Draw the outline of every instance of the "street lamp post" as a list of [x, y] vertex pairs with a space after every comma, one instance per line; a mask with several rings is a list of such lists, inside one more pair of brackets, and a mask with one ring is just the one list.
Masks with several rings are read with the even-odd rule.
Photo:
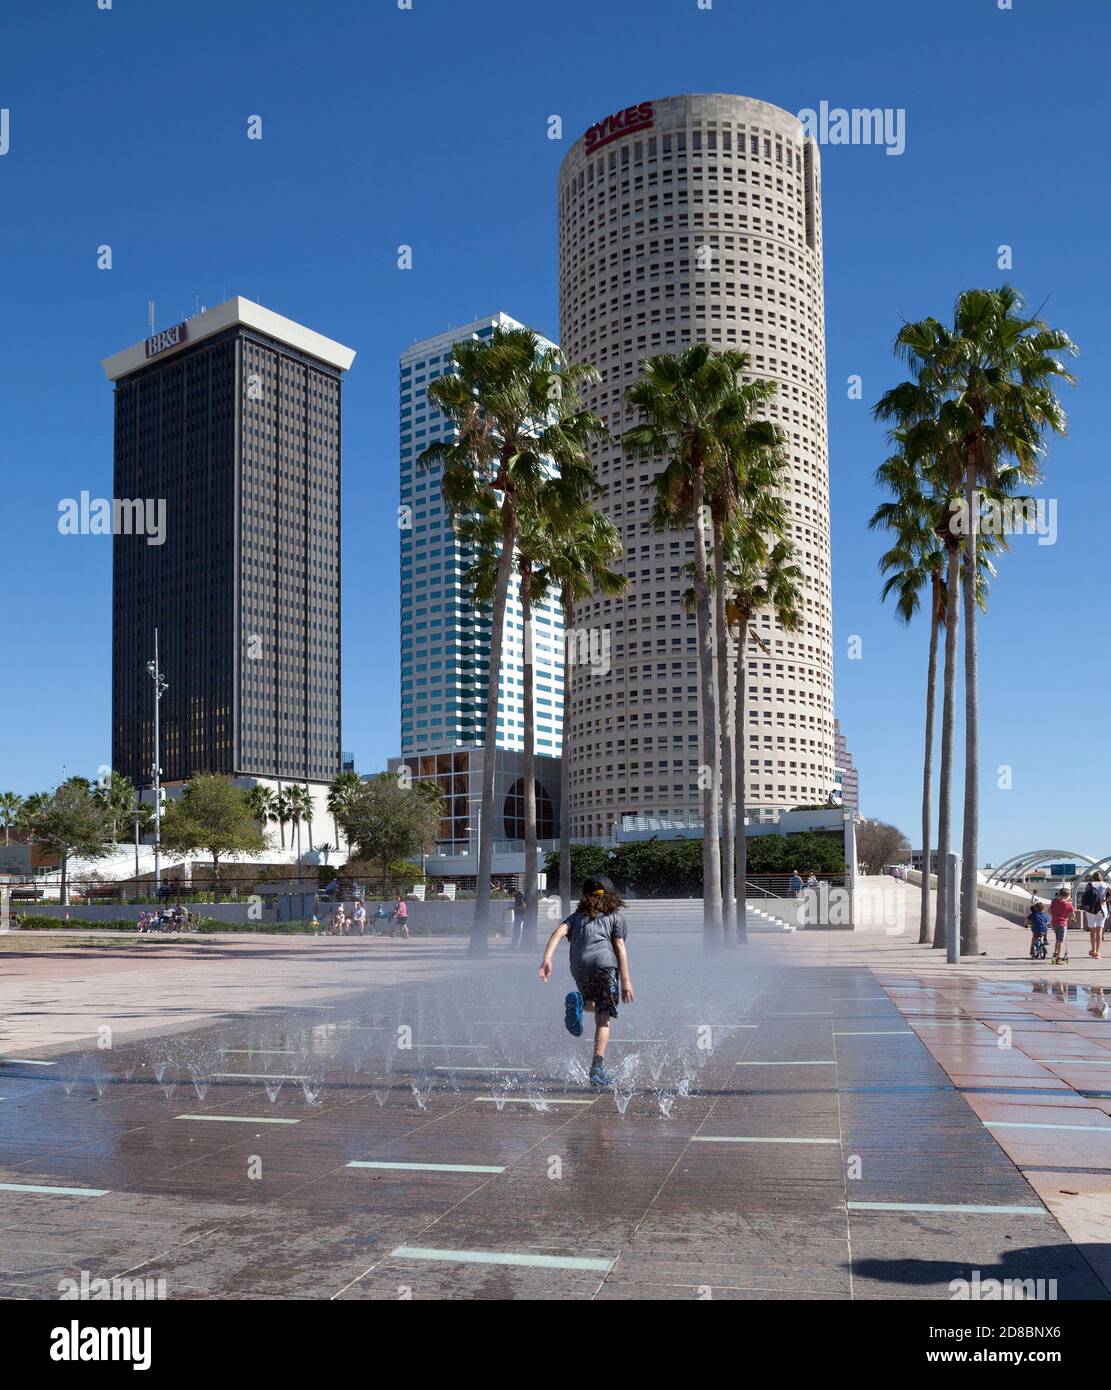
[[154, 878], [156, 903], [160, 895], [160, 829], [161, 825], [160, 748], [160, 702], [168, 684], [164, 678], [159, 665], [158, 648], [158, 629], [154, 629], [154, 658], [147, 666], [147, 670], [154, 683], [154, 762], [152, 771], [155, 802], [154, 861]]
[[135, 901], [137, 905], [139, 901], [140, 889], [139, 847], [140, 839], [140, 817], [137, 813], [134, 818], [135, 832]]

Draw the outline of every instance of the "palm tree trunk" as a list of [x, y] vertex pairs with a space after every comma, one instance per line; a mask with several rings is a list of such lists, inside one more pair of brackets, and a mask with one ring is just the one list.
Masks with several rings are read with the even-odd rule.
[[748, 944], [746, 903], [747, 899], [747, 848], [745, 814], [746, 788], [746, 752], [744, 730], [746, 695], [746, 678], [745, 655], [747, 645], [748, 619], [743, 616], [738, 629], [734, 702], [735, 807], [735, 831], [736, 945]]
[[950, 849], [953, 751], [955, 726], [957, 643], [959, 620], [959, 548], [951, 543], [947, 550], [948, 560], [945, 647], [938, 824], [936, 920], [934, 926], [933, 947], [942, 950], [946, 945], [946, 917], [951, 886], [948, 881], [947, 858]]
[[511, 500], [506, 496], [502, 504], [501, 551], [493, 600], [489, 681], [487, 702], [481, 801], [481, 827], [476, 894], [475, 915], [468, 954], [475, 958], [488, 955], [488, 940], [494, 829], [494, 794], [497, 745], [497, 718], [504, 619], [516, 534], [516, 516]]
[[61, 905], [68, 906], [68, 882], [67, 878], [68, 856], [63, 853], [60, 857], [60, 866], [61, 870], [60, 885], [60, 895]]
[[694, 460], [692, 493], [694, 576], [699, 655], [701, 710], [701, 763], [699, 779], [703, 784], [703, 887], [704, 945], [710, 950], [721, 946], [721, 883], [720, 879], [718, 741], [714, 679], [713, 627], [711, 623], [703, 517], [704, 501], [704, 481], [702, 459], [698, 457]]
[[936, 712], [936, 681], [940, 622], [940, 574], [935, 570], [931, 576], [931, 607], [923, 769], [922, 812], [922, 830], [923, 862], [921, 892], [919, 944], [929, 944], [931, 938], [929, 906], [932, 821], [932, 786]]
[[715, 517], [713, 538], [715, 583], [714, 606], [716, 641], [718, 718], [720, 735], [721, 804], [722, 938], [725, 945], [731, 944], [735, 931], [733, 789], [734, 776], [730, 700], [731, 671], [729, 662], [722, 525]]
[[969, 462], [966, 479], [966, 505], [969, 519], [963, 580], [964, 598], [965, 752], [964, 814], [962, 853], [960, 928], [963, 954], [979, 955], [977, 893], [979, 790], [979, 721], [976, 581], [978, 564], [977, 549], [978, 514], [977, 474], [974, 460]]
[[[561, 906], [561, 920], [569, 915], [571, 908], [570, 823], [570, 789], [571, 689], [572, 667], [565, 654], [561, 744], [560, 849], [559, 889]], [[573, 617], [570, 585], [565, 585], [561, 594], [564, 620], [565, 652], [572, 648], [566, 637], [571, 632]]]
[[538, 891], [536, 868], [537, 836], [535, 777], [534, 676], [534, 663], [532, 617], [532, 573], [530, 561], [522, 559], [520, 567], [520, 598], [522, 610], [523, 644], [523, 684], [524, 742], [522, 761], [524, 796], [525, 913], [520, 944], [522, 949], [534, 947], [537, 935]]

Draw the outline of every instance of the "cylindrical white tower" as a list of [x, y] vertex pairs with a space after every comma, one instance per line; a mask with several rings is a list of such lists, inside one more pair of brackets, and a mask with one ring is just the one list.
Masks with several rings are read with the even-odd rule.
[[652, 478], [661, 466], [624, 458], [618, 440], [637, 419], [623, 403], [643, 359], [701, 341], [750, 353], [752, 376], [771, 378], [780, 387], [770, 413], [788, 437], [791, 536], [805, 579], [802, 627], [786, 635], [763, 613], [753, 625], [768, 650], [753, 641], [747, 654], [747, 771], [749, 816], [765, 819], [779, 809], [826, 800], [834, 784], [834, 753], [827, 429], [819, 157], [796, 116], [767, 103], [731, 95], [687, 95], [643, 102], [603, 118], [575, 143], [561, 164], [558, 188], [561, 343], [570, 360], [594, 363], [601, 381], [584, 389], [584, 402], [607, 422], [615, 441], [595, 454], [604, 510], [622, 534], [628, 589], [618, 598], [593, 597], [576, 606], [575, 630], [600, 629], [605, 660], [568, 670], [571, 705], [571, 825], [573, 836], [605, 835], [626, 814], [698, 820], [701, 810], [696, 623], [681, 601], [690, 580], [681, 571], [694, 552], [690, 535], [651, 530]]

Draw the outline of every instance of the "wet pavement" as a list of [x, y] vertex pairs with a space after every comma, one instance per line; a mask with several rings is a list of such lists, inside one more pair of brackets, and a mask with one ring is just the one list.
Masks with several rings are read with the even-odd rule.
[[57, 1298], [61, 1281], [86, 1276], [164, 1280], [168, 1298], [947, 1299], [954, 1279], [1056, 1280], [1058, 1298], [1108, 1298], [1105, 1221], [1111, 1199], [1111, 1024], [1098, 991], [1022, 979], [924, 978], [908, 966], [872, 969], [842, 936], [755, 943], [707, 963], [692, 938], [630, 941], [637, 1002], [621, 1008], [608, 1061], [619, 1086], [600, 1095], [585, 1084], [591, 1048], [562, 1029], [565, 958], [547, 988], [535, 978], [535, 961], [498, 949], [488, 965], [412, 964], [405, 978], [356, 990], [338, 970], [331, 1000], [317, 978], [310, 1002], [239, 1009], [221, 1020], [113, 1045], [10, 1050], [0, 1064], [0, 1297]]

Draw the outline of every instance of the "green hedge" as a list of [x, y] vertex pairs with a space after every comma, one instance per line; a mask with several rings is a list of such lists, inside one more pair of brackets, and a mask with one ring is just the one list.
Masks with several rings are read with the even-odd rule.
[[[585, 878], [602, 873], [610, 876], [619, 892], [635, 891], [639, 897], [702, 896], [702, 838], [648, 839], [622, 844], [610, 849], [596, 845], [571, 844], [572, 891], [577, 894]], [[747, 838], [747, 869], [749, 874], [788, 874], [796, 868], [803, 873], [843, 874], [846, 870], [841, 839], [812, 832], [784, 835], [771, 833]], [[559, 854], [550, 851], [546, 863], [550, 892], [558, 887]]]

